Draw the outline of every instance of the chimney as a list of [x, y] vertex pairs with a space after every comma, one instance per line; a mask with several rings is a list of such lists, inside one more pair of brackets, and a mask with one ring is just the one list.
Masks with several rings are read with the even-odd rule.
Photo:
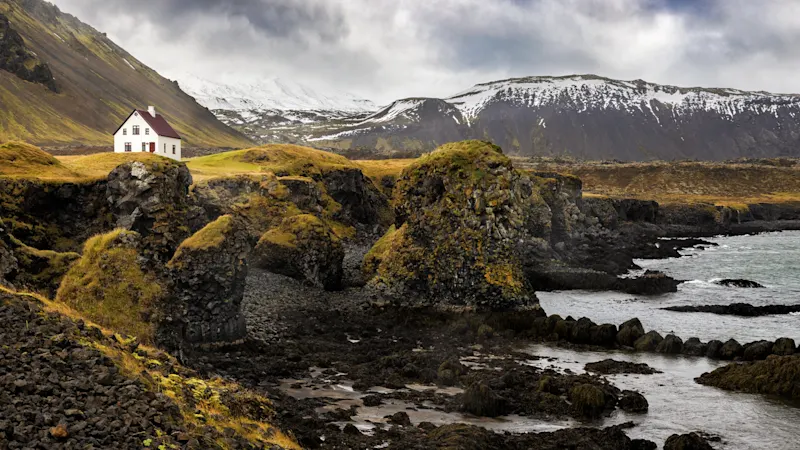
[[155, 108], [154, 106], [148, 106], [148, 111], [150, 115], [154, 118], [156, 117], [156, 113]]

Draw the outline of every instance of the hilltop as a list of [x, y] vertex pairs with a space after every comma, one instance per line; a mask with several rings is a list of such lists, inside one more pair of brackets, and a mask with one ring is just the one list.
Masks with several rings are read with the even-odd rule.
[[85, 24], [75, 17], [61, 12], [56, 6], [41, 0], [5, 0], [0, 3], [0, 34], [13, 37], [0, 40], [0, 54], [14, 55], [0, 63], [0, 141], [22, 140], [40, 145], [111, 145], [113, 133], [133, 108], [154, 105], [183, 137], [185, 146], [242, 148], [251, 145], [247, 138], [218, 121], [213, 115], [180, 89], [177, 84], [161, 76], [107, 38], [105, 34]]

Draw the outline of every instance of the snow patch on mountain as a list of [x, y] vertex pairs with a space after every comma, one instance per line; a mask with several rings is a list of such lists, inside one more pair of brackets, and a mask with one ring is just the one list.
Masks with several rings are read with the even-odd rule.
[[213, 111], [219, 110], [243, 112], [248, 111], [330, 111], [344, 113], [360, 113], [374, 111], [378, 108], [370, 101], [348, 93], [329, 92], [323, 93], [296, 82], [273, 78], [266, 78], [255, 81], [236, 83], [222, 83], [208, 80], [191, 74], [181, 73], [172, 76], [178, 83], [182, 90], [196, 99], [200, 104]]
[[732, 89], [716, 89], [684, 88], [648, 83], [640, 80], [632, 81], [613, 80], [591, 75], [577, 75], [565, 77], [531, 77], [512, 79], [480, 84], [446, 99], [460, 109], [469, 120], [476, 118], [485, 108], [495, 102], [505, 101], [522, 107], [536, 108], [551, 105], [558, 105], [572, 109], [580, 113], [595, 109], [614, 109], [630, 111], [646, 109], [658, 118], [655, 110], [665, 106], [675, 114], [683, 114], [701, 111], [713, 112], [728, 117], [745, 112], [776, 114], [788, 104], [800, 107], [800, 96], [772, 94], [761, 92], [750, 92]]

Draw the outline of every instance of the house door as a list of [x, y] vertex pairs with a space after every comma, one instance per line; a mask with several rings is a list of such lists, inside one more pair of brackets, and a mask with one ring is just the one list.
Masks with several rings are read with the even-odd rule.
[[150, 152], [153, 153], [156, 151], [156, 143], [152, 142], [150, 144]]

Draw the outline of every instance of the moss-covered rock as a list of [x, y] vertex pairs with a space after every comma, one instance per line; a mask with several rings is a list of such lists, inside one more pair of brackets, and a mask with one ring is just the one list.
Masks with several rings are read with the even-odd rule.
[[688, 433], [690, 434], [678, 435], [676, 434], [669, 437], [665, 443], [664, 450], [713, 450], [713, 447], [697, 433]]
[[159, 341], [170, 348], [184, 344], [201, 344], [238, 341], [246, 336], [246, 326], [240, 307], [243, 296], [248, 267], [247, 259], [251, 248], [246, 227], [240, 217], [225, 215], [212, 222], [183, 242], [167, 265], [170, 271], [174, 287], [168, 303], [164, 306], [166, 318], [159, 330]]
[[683, 342], [681, 338], [673, 334], [669, 334], [659, 343], [655, 350], [656, 353], [671, 354], [678, 354], [682, 353], [683, 349]]
[[190, 223], [193, 215], [200, 213], [191, 208], [188, 195], [192, 179], [190, 172], [183, 164], [165, 158], [161, 160], [149, 162], [135, 161], [124, 163], [113, 170], [108, 176], [107, 197], [112, 209], [117, 227], [137, 232], [141, 235], [144, 251], [163, 263], [169, 260], [181, 242], [191, 234]]
[[633, 347], [636, 341], [645, 334], [644, 329], [638, 318], [629, 320], [619, 326], [619, 331], [617, 334], [617, 341], [621, 346]]
[[498, 147], [477, 140], [445, 145], [406, 168], [396, 185], [393, 199], [398, 227], [389, 240], [380, 243], [386, 250], [374, 252], [382, 255], [374, 284], [393, 294], [405, 304], [422, 304], [445, 308], [484, 310], [506, 310], [530, 307], [538, 303], [522, 272], [521, 248], [535, 236], [539, 212], [549, 209], [542, 199], [529, 176], [514, 169], [510, 161]]
[[302, 280], [314, 286], [331, 290], [340, 288], [342, 279], [342, 263], [344, 256], [344, 251], [341, 243], [328, 225], [318, 218], [308, 213], [285, 218], [279, 226], [266, 232], [258, 242], [253, 257], [256, 266], [274, 272]]
[[733, 360], [743, 355], [744, 350], [743, 346], [733, 339], [729, 339], [721, 348], [719, 354], [720, 359], [729, 360]]
[[742, 363], [733, 363], [705, 374], [696, 379], [697, 383], [729, 390], [778, 396], [792, 400], [800, 400], [800, 356], [779, 356], [773, 355], [762, 361]]
[[791, 355], [795, 353], [796, 349], [795, 340], [788, 338], [780, 338], [775, 341], [772, 350], [774, 354], [782, 356]]
[[134, 232], [119, 229], [109, 233], [93, 237], [86, 242], [80, 259], [74, 263], [64, 277], [55, 297], [57, 301], [65, 303], [91, 320], [116, 331], [137, 337], [140, 341], [149, 342], [153, 340], [155, 328], [154, 324], [158, 321], [160, 304], [168, 293], [166, 283], [152, 269], [141, 256], [141, 236]]
[[14, 285], [31, 291], [43, 293], [49, 297], [54, 296], [63, 278], [73, 263], [80, 258], [79, 254], [71, 252], [57, 252], [50, 250], [41, 250], [33, 248], [17, 241], [13, 252], [18, 264], [18, 269], [12, 280]]
[[462, 406], [463, 411], [477, 416], [488, 417], [496, 417], [505, 414], [505, 403], [504, 399], [495, 393], [489, 386], [484, 383], [476, 383], [467, 388], [463, 395]]
[[638, 351], [644, 351], [651, 352], [655, 351], [664, 339], [658, 332], [654, 331], [650, 331], [640, 338], [636, 340], [634, 344], [634, 348]]
[[569, 399], [576, 413], [583, 417], [594, 418], [601, 416], [606, 407], [606, 396], [604, 391], [598, 387], [591, 384], [582, 384], [573, 387], [569, 392]]

